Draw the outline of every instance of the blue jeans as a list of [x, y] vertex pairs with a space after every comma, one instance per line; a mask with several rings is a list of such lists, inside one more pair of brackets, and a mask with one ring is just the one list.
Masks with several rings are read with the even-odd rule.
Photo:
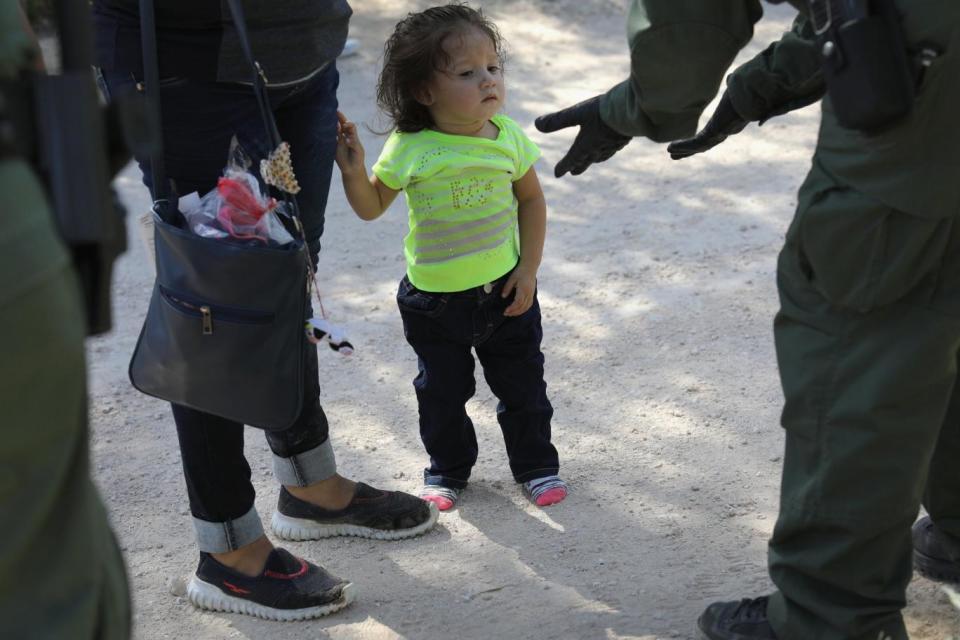
[[425, 483], [456, 488], [465, 487], [477, 458], [478, 448], [474, 427], [464, 405], [475, 394], [474, 359], [471, 350], [475, 351], [489, 387], [498, 398], [497, 417], [503, 435], [511, 471], [516, 481], [521, 482], [556, 474], [559, 468], [558, 453], [550, 440], [553, 409], [546, 395], [540, 309], [536, 296], [530, 309], [520, 316], [506, 317], [502, 314], [513, 299], [500, 297], [506, 275], [491, 284], [456, 293], [430, 293], [416, 289], [405, 276], [399, 284], [397, 299], [407, 340], [418, 355], [419, 372], [414, 381], [419, 406], [421, 439], [430, 457], [430, 466], [424, 470]]
[[[213, 188], [226, 166], [231, 139], [235, 136], [253, 161], [252, 172], [258, 173], [258, 161], [272, 149], [251, 87], [240, 84], [202, 82], [180, 77], [160, 80], [162, 133], [165, 170], [178, 196], [197, 191], [201, 196]], [[254, 508], [254, 493], [249, 466], [243, 454], [243, 425], [174, 404], [173, 413], [176, 422], [186, 483], [200, 550], [215, 553], [231, 550], [252, 542], [263, 534], [262, 523]], [[294, 170], [302, 189], [297, 198], [312, 260], [317, 261], [336, 147], [338, 70], [333, 62], [325, 69], [300, 84], [269, 89], [269, 97], [281, 138], [290, 143]], [[327, 420], [319, 401], [317, 349], [308, 342], [305, 364], [303, 410], [297, 421], [286, 431], [265, 433], [274, 456], [274, 468], [280, 483], [304, 486], [336, 474]], [[99, 75], [100, 86], [107, 98], [138, 89], [137, 80], [129, 75], [105, 72]], [[152, 190], [149, 158], [137, 157], [147, 186]]]

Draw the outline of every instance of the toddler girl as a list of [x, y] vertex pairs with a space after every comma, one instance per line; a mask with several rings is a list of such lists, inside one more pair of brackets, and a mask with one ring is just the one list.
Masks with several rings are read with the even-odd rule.
[[544, 506], [562, 501], [568, 489], [558, 475], [558, 453], [550, 441], [551, 406], [543, 377], [542, 330], [535, 283], [545, 236], [546, 205], [533, 164], [540, 152], [513, 120], [499, 113], [505, 98], [500, 37], [496, 27], [479, 12], [463, 5], [446, 5], [411, 14], [399, 23], [385, 46], [384, 65], [378, 84], [378, 102], [395, 127], [368, 179], [356, 126], [341, 113], [337, 157], [349, 203], [362, 220], [379, 218], [401, 190], [405, 191], [409, 212], [409, 232], [403, 243], [408, 269], [396, 296], [407, 340], [419, 357], [419, 372], [414, 381], [419, 407], [421, 437], [430, 459], [420, 496], [443, 510], [452, 508], [466, 485], [478, 452], [475, 430], [464, 405], [475, 392], [473, 348], [490, 387], [499, 400], [497, 411], [513, 476], [537, 505]]

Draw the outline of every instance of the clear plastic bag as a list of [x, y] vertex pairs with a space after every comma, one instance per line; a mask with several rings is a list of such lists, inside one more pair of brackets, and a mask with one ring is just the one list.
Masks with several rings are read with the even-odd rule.
[[199, 236], [211, 238], [226, 238], [230, 235], [215, 224], [215, 213], [211, 214], [210, 211], [216, 211], [212, 202], [212, 197], [216, 194], [215, 190], [210, 192], [202, 199], [196, 191], [179, 199], [178, 207], [187, 222], [189, 229]]
[[251, 162], [234, 137], [231, 146], [228, 164], [215, 189], [198, 199], [195, 193], [180, 199], [180, 209], [192, 231], [201, 236], [239, 242], [282, 246], [294, 241], [280, 219], [279, 215], [291, 215], [287, 210], [287, 202], [280, 202], [264, 193], [258, 180], [249, 170]]

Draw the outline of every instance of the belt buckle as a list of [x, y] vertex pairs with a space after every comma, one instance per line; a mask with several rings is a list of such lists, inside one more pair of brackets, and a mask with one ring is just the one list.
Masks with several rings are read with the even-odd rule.
[[492, 292], [493, 288], [493, 284], [491, 283], [486, 283], [482, 286], [484, 293], [489, 294]]

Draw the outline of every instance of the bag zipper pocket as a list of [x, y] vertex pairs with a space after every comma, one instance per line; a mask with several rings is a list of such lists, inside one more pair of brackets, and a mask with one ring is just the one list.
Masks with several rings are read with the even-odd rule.
[[215, 317], [218, 320], [238, 324], [244, 324], [259, 325], [271, 323], [275, 317], [273, 313], [208, 304], [197, 300], [187, 298], [160, 285], [159, 290], [163, 299], [182, 312], [200, 318], [201, 322], [201, 331], [203, 335], [212, 335], [214, 328], [213, 322]]

